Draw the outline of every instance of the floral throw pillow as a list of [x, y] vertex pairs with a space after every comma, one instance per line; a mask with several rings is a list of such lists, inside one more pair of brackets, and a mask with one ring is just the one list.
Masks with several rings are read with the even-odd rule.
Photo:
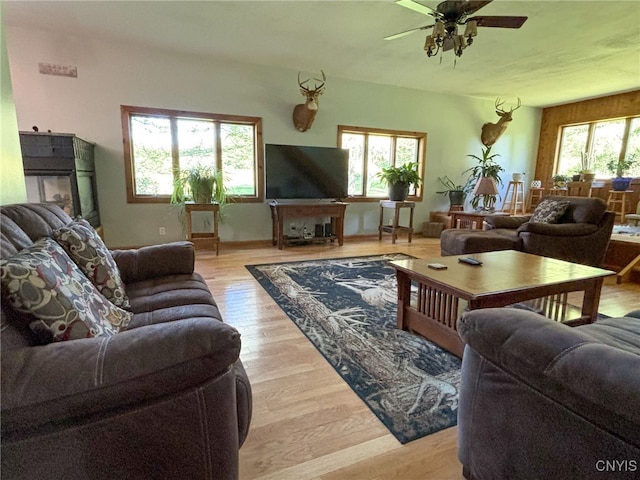
[[53, 231], [52, 236], [56, 240], [96, 287], [101, 294], [115, 305], [122, 308], [129, 308], [130, 304], [117, 266], [108, 249], [93, 227], [85, 219], [77, 219], [70, 224]]
[[125, 328], [131, 320], [133, 314], [115, 306], [103, 297], [58, 244], [52, 238], [44, 237], [12, 257], [0, 261], [0, 282], [3, 300], [16, 313], [15, 317], [32, 331], [35, 343], [39, 344], [100, 336], [110, 336]]
[[570, 202], [565, 200], [560, 201], [548, 199], [543, 199], [536, 207], [529, 221], [535, 223], [557, 223], [559, 219], [563, 216], [570, 204]]

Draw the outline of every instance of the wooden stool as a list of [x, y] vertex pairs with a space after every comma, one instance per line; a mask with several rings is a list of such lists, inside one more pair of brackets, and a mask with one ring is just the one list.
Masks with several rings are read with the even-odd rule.
[[620, 222], [624, 224], [625, 220], [626, 210], [626, 202], [627, 194], [633, 193], [633, 190], [618, 191], [614, 190], [609, 190], [609, 194], [607, 202], [609, 209], [618, 215], [619, 214], [621, 218]]
[[524, 182], [510, 181], [504, 199], [501, 210], [503, 212], [508, 212], [514, 215], [518, 212], [518, 208], [520, 208], [522, 214], [525, 214], [524, 193]]
[[[408, 235], [408, 242], [411, 243], [413, 230], [413, 217], [415, 202], [382, 200], [380, 202], [379, 235], [379, 240], [381, 240], [383, 232], [392, 234], [392, 244], [395, 244], [398, 232], [406, 232]], [[401, 208], [410, 208], [409, 219], [409, 227], [399, 225], [399, 213]], [[384, 208], [394, 209], [392, 225], [383, 225], [384, 215]]]
[[529, 189], [526, 207], [527, 212], [534, 210], [537, 205], [543, 197], [545, 192], [545, 188], [536, 187], [532, 187]]

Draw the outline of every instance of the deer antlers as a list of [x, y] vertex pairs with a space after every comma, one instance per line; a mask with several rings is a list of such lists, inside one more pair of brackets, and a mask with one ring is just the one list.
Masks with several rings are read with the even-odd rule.
[[298, 83], [301, 89], [302, 94], [306, 96], [313, 94], [318, 95], [322, 94], [324, 90], [324, 86], [326, 81], [326, 77], [323, 71], [320, 69], [322, 76], [322, 80], [315, 77], [312, 78], [319, 82], [323, 82], [319, 85], [315, 84], [313, 89], [310, 89], [304, 85], [311, 80], [310, 78], [306, 80], [301, 82], [300, 77], [300, 71], [298, 74]]
[[496, 112], [498, 115], [502, 114], [511, 113], [521, 107], [521, 101], [519, 97], [518, 98], [518, 102], [516, 107], [512, 107], [509, 112], [505, 112], [501, 107], [505, 102], [504, 100], [501, 102], [499, 97], [498, 97], [495, 104]]

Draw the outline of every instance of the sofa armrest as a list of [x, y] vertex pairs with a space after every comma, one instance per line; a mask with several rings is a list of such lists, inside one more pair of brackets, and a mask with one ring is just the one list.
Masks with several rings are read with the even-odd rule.
[[530, 215], [524, 216], [516, 216], [496, 215], [494, 216], [488, 216], [484, 218], [485, 222], [489, 225], [491, 229], [497, 229], [501, 228], [508, 229], [516, 229], [520, 227], [523, 223], [528, 222], [531, 217]]
[[640, 423], [640, 383], [636, 374], [640, 369], [640, 356], [599, 342], [578, 328], [572, 328], [551, 321], [542, 315], [518, 309], [503, 308], [499, 309], [483, 309], [465, 313], [458, 321], [458, 331], [466, 345], [490, 362], [533, 388], [566, 405], [585, 403], [636, 425]]
[[598, 225], [587, 223], [575, 223], [553, 224], [532, 222], [528, 222], [521, 225], [518, 229], [518, 233], [526, 232], [548, 236], [567, 237], [574, 237], [590, 235], [598, 231]]
[[225, 374], [239, 357], [240, 347], [240, 334], [232, 327], [224, 323], [203, 318], [195, 318], [187, 320], [147, 326], [121, 332], [113, 336], [54, 343], [48, 345], [14, 350], [2, 359], [2, 434], [21, 433], [46, 424], [53, 425], [89, 417], [99, 412], [114, 410], [145, 401], [162, 398], [173, 393], [183, 391]]
[[195, 250], [192, 242], [181, 241], [164, 244], [149, 246], [128, 250], [112, 250], [111, 253], [120, 271], [124, 284], [162, 276], [180, 274], [190, 274], [194, 272], [195, 256]]

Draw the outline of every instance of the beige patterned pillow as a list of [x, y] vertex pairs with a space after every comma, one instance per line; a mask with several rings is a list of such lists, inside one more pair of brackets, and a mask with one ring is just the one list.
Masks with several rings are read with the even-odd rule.
[[131, 320], [133, 314], [115, 306], [103, 297], [58, 244], [53, 239], [45, 237], [10, 258], [0, 260], [0, 281], [3, 303], [7, 303], [16, 313], [15, 318], [24, 323], [32, 331], [35, 342], [39, 344], [99, 336], [110, 336], [125, 328]]
[[125, 286], [121, 278], [119, 270], [110, 252], [95, 230], [86, 220], [80, 218], [65, 226], [53, 231], [52, 236], [64, 249], [70, 257], [103, 295], [115, 305], [124, 308], [129, 308], [130, 304], [125, 290]]
[[559, 219], [563, 216], [570, 204], [570, 202], [565, 200], [558, 201], [549, 199], [543, 199], [536, 207], [529, 221], [533, 223], [557, 223]]

